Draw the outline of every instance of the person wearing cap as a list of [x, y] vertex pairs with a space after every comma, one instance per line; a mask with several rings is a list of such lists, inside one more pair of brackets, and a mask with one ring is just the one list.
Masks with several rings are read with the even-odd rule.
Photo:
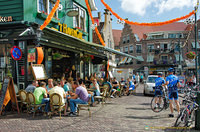
[[[163, 76], [162, 72], [158, 72], [158, 78], [155, 79], [155, 104], [156, 104], [154, 109], [158, 108], [156, 107], [160, 108], [162, 93], [163, 95], [162, 90], [162, 85], [166, 83], [164, 79], [163, 77], [162, 79], [162, 74]], [[159, 102], [158, 100], [159, 97]]]
[[174, 100], [175, 101], [178, 113], [180, 112], [180, 106], [178, 100], [178, 87], [180, 87], [180, 83], [178, 77], [174, 75], [173, 74], [173, 70], [174, 70], [173, 68], [169, 68], [168, 70], [169, 74], [166, 79], [166, 84], [164, 84], [168, 86], [168, 93], [170, 106], [171, 114], [169, 114], [169, 117], [174, 117], [173, 110], [174, 110], [173, 107], [173, 98]]

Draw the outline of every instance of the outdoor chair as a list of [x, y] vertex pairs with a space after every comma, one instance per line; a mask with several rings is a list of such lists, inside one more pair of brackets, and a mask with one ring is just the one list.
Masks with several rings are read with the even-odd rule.
[[106, 99], [107, 89], [106, 87], [103, 87], [103, 90], [100, 96], [94, 96], [94, 99], [97, 100], [101, 100], [103, 106], [104, 103], [106, 103]]
[[[80, 115], [80, 110], [87, 110], [89, 113], [89, 117], [91, 117], [91, 109], [90, 111], [91, 100], [92, 96], [91, 95], [87, 104], [78, 104], [77, 109], [77, 114]], [[86, 108], [87, 109], [84, 108], [85, 106]]]
[[28, 107], [27, 96], [27, 92], [24, 90], [20, 90], [18, 93], [20, 101], [18, 101], [20, 104], [20, 110], [21, 112], [24, 105], [25, 105], [27, 109], [27, 113], [28, 111]]
[[28, 111], [31, 112], [33, 112], [33, 118], [35, 115], [35, 113], [38, 109], [39, 111], [39, 108], [43, 109], [41, 110], [44, 111], [44, 108], [46, 104], [36, 104], [35, 101], [35, 97], [33, 93], [29, 92], [27, 94], [28, 107]]
[[65, 102], [63, 105], [62, 100], [62, 98], [59, 94], [55, 93], [53, 93], [50, 97], [50, 104], [51, 112], [50, 116], [53, 114], [51, 113], [59, 112], [60, 120], [61, 118], [61, 112], [64, 108], [64, 112], [66, 108], [65, 106]]

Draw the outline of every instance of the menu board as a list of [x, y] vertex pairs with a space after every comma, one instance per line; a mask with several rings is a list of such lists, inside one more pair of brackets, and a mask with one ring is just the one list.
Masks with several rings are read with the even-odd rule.
[[44, 66], [43, 64], [33, 64], [31, 65], [32, 69], [32, 72], [35, 80], [43, 80], [47, 79], [47, 76], [45, 71]]
[[[3, 84], [0, 92], [0, 116], [3, 109], [8, 103], [11, 99], [12, 105], [14, 104], [17, 106], [17, 110], [19, 114], [19, 109], [17, 100], [15, 91], [14, 87], [13, 80], [13, 79], [8, 77], [4, 78]], [[14, 109], [14, 106], [13, 107]]]

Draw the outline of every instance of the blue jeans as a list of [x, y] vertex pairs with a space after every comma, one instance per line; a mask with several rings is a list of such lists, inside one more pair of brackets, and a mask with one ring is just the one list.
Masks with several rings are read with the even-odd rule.
[[93, 105], [94, 101], [94, 95], [93, 97], [90, 93], [89, 95], [88, 93], [89, 97], [91, 97], [91, 102]]
[[42, 101], [41, 105], [42, 104], [46, 104], [45, 108], [45, 112], [49, 112], [50, 108], [50, 99], [48, 98], [43, 98]]
[[75, 113], [77, 106], [77, 104], [86, 104], [88, 103], [80, 99], [70, 99], [69, 103], [70, 101], [70, 111], [74, 113]]

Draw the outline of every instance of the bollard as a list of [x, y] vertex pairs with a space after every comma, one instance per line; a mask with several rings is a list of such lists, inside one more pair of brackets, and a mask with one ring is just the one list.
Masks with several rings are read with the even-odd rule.
[[[195, 111], [195, 130], [200, 130], [200, 110], [199, 109]], [[197, 97], [196, 101], [199, 106], [200, 104], [200, 94], [198, 91], [197, 96]]]

